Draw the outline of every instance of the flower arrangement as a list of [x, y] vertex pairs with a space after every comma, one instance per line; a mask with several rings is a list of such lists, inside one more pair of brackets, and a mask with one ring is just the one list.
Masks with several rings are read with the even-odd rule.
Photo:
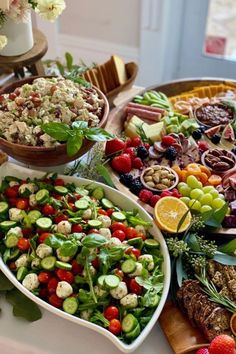
[[[0, 0], [0, 27], [2, 27], [8, 18], [12, 19], [14, 22], [18, 23], [23, 22], [27, 22], [29, 12], [33, 9], [37, 13], [44, 19], [52, 22], [62, 13], [66, 6], [65, 1], [63, 0]], [[0, 35], [0, 51], [7, 43], [7, 37], [4, 35]]]

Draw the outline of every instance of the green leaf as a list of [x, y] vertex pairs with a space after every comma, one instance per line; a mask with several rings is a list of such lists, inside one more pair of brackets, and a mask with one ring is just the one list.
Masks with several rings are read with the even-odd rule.
[[180, 288], [182, 285], [182, 283], [183, 279], [187, 279], [187, 275], [184, 269], [183, 264], [182, 256], [179, 256], [176, 261], [176, 269], [177, 281]]
[[186, 241], [191, 250], [196, 252], [200, 252], [200, 246], [195, 234], [188, 234], [188, 238], [187, 236]]
[[56, 235], [51, 235], [49, 236], [48, 236], [44, 242], [47, 245], [55, 249], [56, 249], [62, 246], [63, 244], [66, 240], [66, 238], [63, 239], [63, 238]]
[[65, 70], [63, 64], [61, 64], [61, 62], [57, 60], [56, 62], [55, 62], [58, 69], [61, 75], [64, 76], [65, 72]]
[[71, 257], [75, 255], [77, 253], [78, 249], [78, 245], [76, 243], [69, 240], [68, 240], [63, 243], [63, 245], [59, 248], [59, 252], [61, 256], [66, 257]]
[[97, 171], [99, 174], [104, 180], [107, 185], [111, 187], [116, 189], [116, 188], [113, 182], [111, 176], [110, 178], [110, 174], [108, 170], [104, 165], [100, 164], [96, 166], [97, 170]]
[[157, 294], [155, 290], [153, 289], [149, 289], [151, 290], [147, 291], [145, 295], [143, 296], [141, 302], [142, 300], [142, 305], [145, 307], [151, 307], [151, 308], [155, 306], [156, 304], [156, 298]]
[[72, 127], [75, 129], [84, 129], [88, 128], [88, 122], [84, 121], [76, 121], [72, 123]]
[[83, 143], [83, 136], [79, 133], [71, 135], [67, 141], [67, 152], [68, 156], [74, 156], [80, 149]]
[[102, 327], [106, 328], [108, 327], [110, 323], [104, 316], [101, 312], [97, 311], [96, 310], [90, 318], [89, 321], [99, 325], [99, 326], [103, 326]]
[[236, 250], [236, 238], [227, 243], [218, 247], [218, 250], [223, 253], [230, 254], [234, 254], [234, 253]]
[[100, 142], [98, 141], [105, 141], [113, 139], [115, 136], [116, 135], [106, 132], [104, 129], [100, 128], [89, 128], [85, 133], [85, 137], [89, 140]]
[[14, 316], [18, 317], [22, 317], [31, 322], [38, 320], [42, 317], [41, 311], [40, 310], [38, 306], [24, 295], [17, 289], [9, 290], [6, 294], [6, 299], [9, 303], [13, 305], [13, 312]]
[[209, 217], [208, 219], [203, 213], [203, 218], [206, 226], [207, 226], [215, 228], [220, 228], [221, 226], [221, 224], [228, 210], [228, 203], [225, 203], [222, 208], [219, 209], [210, 214], [209, 215], [208, 213]]
[[141, 225], [147, 227], [151, 227], [153, 224], [150, 222], [148, 222], [138, 217], [130, 215], [126, 215], [128, 214], [126, 212], [125, 214], [129, 223], [133, 226]]
[[2, 272], [0, 270], [0, 291], [6, 291], [14, 289], [14, 286]]
[[213, 258], [215, 261], [224, 265], [231, 265], [236, 266], [236, 257], [233, 257], [223, 253], [217, 251]]
[[179, 233], [184, 222], [187, 216], [190, 212], [190, 209], [186, 211], [181, 218], [179, 222], [177, 227], [177, 231], [175, 232]]
[[68, 71], [71, 71], [72, 69], [73, 63], [73, 59], [72, 55], [68, 52], [65, 53], [66, 64]]
[[68, 125], [66, 124], [54, 122], [49, 122], [51, 123], [46, 123], [41, 126], [42, 130], [50, 136], [56, 140], [61, 141], [67, 141], [69, 137], [70, 129]]
[[93, 234], [93, 233], [84, 237], [82, 241], [81, 240], [82, 245], [88, 248], [96, 248], [101, 246], [107, 243], [107, 239], [103, 236], [98, 234]]

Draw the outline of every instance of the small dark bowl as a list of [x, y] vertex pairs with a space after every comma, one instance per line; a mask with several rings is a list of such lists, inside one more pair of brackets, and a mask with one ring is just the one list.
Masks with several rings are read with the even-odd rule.
[[[73, 156], [68, 157], [66, 150], [66, 144], [61, 144], [54, 147], [44, 147], [30, 146], [13, 143], [6, 140], [0, 137], [0, 145], [1, 149], [14, 159], [29, 165], [38, 166], [55, 166], [64, 164], [77, 159], [82, 156], [90, 150], [95, 143], [95, 142], [84, 139], [82, 146], [78, 153]], [[34, 80], [40, 76], [34, 77], [29, 77], [15, 82], [4, 87], [0, 90], [0, 94], [8, 93], [13, 92], [16, 88], [21, 86], [27, 83], [31, 84]], [[98, 88], [94, 87], [98, 93], [99, 97], [104, 100], [103, 115], [98, 126], [101, 128], [105, 127], [108, 118], [109, 112], [109, 105], [106, 97]]]

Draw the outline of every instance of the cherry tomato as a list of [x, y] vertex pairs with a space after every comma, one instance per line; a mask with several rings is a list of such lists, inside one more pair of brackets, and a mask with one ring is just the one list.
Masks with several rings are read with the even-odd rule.
[[51, 278], [51, 273], [46, 271], [43, 271], [39, 273], [38, 278], [39, 282], [45, 284], [47, 284]]
[[56, 273], [58, 277], [61, 281], [65, 281], [69, 283], [70, 284], [72, 284], [74, 281], [74, 276], [72, 272], [64, 270], [65, 269], [58, 269], [57, 268]]
[[75, 193], [74, 196], [76, 200], [77, 200], [81, 199], [81, 195], [80, 195], [77, 193]]
[[122, 242], [125, 240], [126, 236], [125, 232], [121, 230], [117, 230], [113, 232], [112, 237], [116, 237], [117, 238]]
[[72, 272], [74, 275], [81, 274], [83, 270], [83, 266], [76, 261], [77, 260], [73, 260], [72, 263]]
[[57, 224], [62, 221], [64, 221], [68, 220], [68, 216], [63, 214], [59, 214], [61, 215], [57, 215], [54, 219], [54, 222]]
[[11, 206], [16, 206], [17, 200], [16, 198], [11, 198], [10, 197], [9, 202]]
[[72, 227], [72, 233], [78, 233], [82, 232], [83, 229], [81, 225], [79, 224], [73, 224]]
[[28, 200], [26, 199], [18, 199], [16, 203], [16, 206], [18, 209], [25, 210], [28, 208], [29, 204], [28, 205]]
[[19, 239], [17, 243], [17, 246], [19, 250], [24, 251], [28, 250], [30, 248], [30, 244], [28, 239], [27, 238], [23, 238], [23, 237]]
[[119, 335], [121, 331], [121, 324], [119, 320], [117, 319], [112, 319], [110, 322], [108, 329], [109, 331], [115, 335]]
[[32, 229], [30, 228], [26, 228], [22, 229], [23, 236], [27, 238], [30, 237], [32, 233]]
[[51, 305], [57, 308], [60, 308], [61, 307], [64, 300], [63, 299], [58, 297], [56, 294], [53, 294], [49, 296], [48, 300]]
[[143, 290], [143, 287], [138, 284], [134, 278], [132, 278], [129, 283], [129, 287], [132, 293], [135, 293], [137, 295], [141, 295]]
[[91, 263], [92, 265], [95, 269], [98, 269], [100, 265], [99, 259], [97, 256], [94, 260], [93, 259]]
[[89, 230], [88, 233], [89, 234], [90, 234], [94, 233], [99, 234], [99, 230], [95, 228], [93, 228]]
[[55, 198], [55, 199], [60, 201], [61, 199], [62, 201], [63, 196], [58, 194], [53, 194], [53, 198]]
[[44, 242], [51, 234], [47, 232], [44, 232], [39, 236], [38, 241], [41, 245], [42, 242], [43, 244]]
[[49, 216], [54, 214], [55, 213], [55, 209], [49, 204], [45, 204], [42, 209], [42, 213], [46, 216]]
[[103, 209], [99, 209], [98, 212], [98, 214], [108, 216], [107, 211], [106, 211]]
[[141, 232], [138, 232], [137, 235], [137, 237], [141, 237], [144, 242], [146, 239], [147, 238], [145, 234]]
[[68, 205], [72, 211], [76, 211], [77, 209], [74, 204], [75, 203], [69, 202]]
[[15, 269], [16, 271], [16, 263], [13, 261], [9, 263], [9, 266], [10, 270], [14, 271]]
[[49, 294], [53, 294], [57, 291], [56, 290], [59, 280], [55, 277], [54, 277], [50, 279], [47, 285], [47, 287]]
[[5, 99], [4, 95], [0, 95], [0, 103], [4, 101]]
[[136, 248], [132, 248], [131, 253], [137, 258], [139, 258], [140, 254], [141, 256], [141, 251], [140, 250]]
[[119, 318], [119, 311], [117, 307], [113, 306], [111, 306], [107, 307], [104, 311], [104, 316], [107, 320], [111, 321], [111, 320]]
[[12, 187], [8, 187], [5, 191], [5, 195], [9, 198], [16, 198], [18, 196], [18, 192], [19, 186], [14, 186]]
[[122, 270], [117, 268], [117, 270], [116, 268], [114, 272], [115, 274], [115, 275], [122, 279], [124, 276], [124, 274]]
[[126, 235], [127, 239], [131, 239], [137, 237], [137, 232], [135, 228], [131, 227], [127, 227], [126, 231]]
[[47, 288], [41, 288], [39, 291], [39, 297], [44, 299], [48, 297], [48, 292]]
[[64, 180], [60, 178], [57, 178], [54, 183], [55, 186], [64, 186], [65, 184]]
[[16, 94], [12, 92], [12, 93], [9, 94], [9, 99], [12, 100], [16, 100], [14, 99], [18, 96]]
[[126, 232], [127, 227], [122, 223], [120, 222], [114, 222], [111, 226], [112, 233], [113, 232], [117, 230], [123, 230], [121, 231]]
[[108, 216], [111, 217], [112, 214], [115, 210], [112, 208], [106, 210]]

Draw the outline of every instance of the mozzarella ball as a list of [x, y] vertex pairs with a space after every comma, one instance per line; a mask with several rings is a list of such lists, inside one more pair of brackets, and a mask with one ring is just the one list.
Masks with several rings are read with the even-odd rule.
[[28, 264], [29, 259], [28, 254], [22, 254], [15, 262], [16, 267], [17, 269], [22, 266], [25, 266], [25, 268]]
[[9, 217], [11, 221], [19, 221], [23, 220], [24, 216], [25, 213], [20, 209], [16, 208], [13, 208], [9, 209]]
[[87, 209], [83, 212], [82, 217], [84, 220], [88, 220], [91, 219], [92, 215], [92, 210], [91, 209]]
[[25, 184], [22, 184], [19, 188], [19, 194], [23, 194], [26, 190], [28, 190], [32, 193], [36, 192], [38, 189], [38, 187], [33, 183], [29, 183]]
[[134, 272], [128, 274], [130, 278], [131, 277], [140, 276], [142, 274], [143, 266], [141, 263], [137, 262], [136, 263], [136, 268]]
[[136, 294], [128, 294], [120, 300], [120, 304], [125, 307], [128, 308], [134, 308], [138, 306], [138, 298]]
[[17, 227], [12, 228], [11, 227], [7, 233], [7, 237], [9, 235], [14, 235], [20, 238], [21, 237], [23, 237], [22, 229], [21, 228], [17, 226]]
[[41, 263], [41, 259], [39, 258], [34, 258], [31, 263], [31, 268], [33, 269], [37, 268], [35, 269], [39, 268], [39, 267]]
[[64, 281], [60, 281], [57, 286], [56, 290], [56, 294], [59, 298], [63, 298], [64, 299], [68, 297], [73, 293], [73, 289], [71, 285], [68, 282]]
[[[95, 268], [91, 265], [89, 268], [90, 272], [90, 273], [92, 277], [96, 275], [96, 271], [97, 272]], [[87, 273], [85, 267], [82, 273], [82, 276], [87, 277]]]
[[99, 230], [99, 234], [100, 234], [106, 238], [109, 239], [111, 239], [111, 232], [109, 228], [100, 228]]
[[39, 287], [40, 282], [39, 282], [37, 274], [31, 273], [29, 274], [27, 274], [24, 279], [22, 283], [22, 285], [30, 291], [31, 291]]
[[84, 310], [80, 312], [80, 317], [83, 319], [88, 321], [93, 311], [94, 310]]
[[144, 233], [142, 234], [146, 235], [146, 230], [144, 226], [142, 225], [137, 225], [136, 224], [135, 229], [138, 233]]
[[36, 196], [35, 194], [31, 194], [29, 197], [29, 202], [30, 206], [36, 206], [37, 205]]
[[70, 256], [62, 256], [60, 252], [60, 251], [59, 247], [56, 251], [57, 257], [60, 261], [65, 262], [69, 262], [71, 258]]
[[106, 296], [108, 294], [106, 290], [102, 289], [98, 286], [96, 286], [98, 285], [94, 286], [94, 291], [97, 296], [100, 297]]
[[125, 282], [120, 282], [118, 286], [115, 288], [110, 290], [110, 293], [113, 298], [117, 299], [121, 299], [128, 294], [128, 291], [127, 286]]
[[153, 256], [148, 254], [144, 254], [146, 255], [142, 255], [138, 258], [139, 262], [141, 262], [144, 266], [148, 270], [150, 271], [154, 269], [154, 263]]
[[116, 237], [111, 237], [111, 239], [109, 241], [108, 246], [111, 247], [115, 247], [119, 246], [118, 247], [122, 245], [122, 242]]
[[18, 186], [20, 183], [16, 181], [12, 181], [10, 182], [9, 183], [9, 187], [11, 187]]
[[71, 233], [72, 226], [71, 223], [65, 220], [66, 221], [62, 221], [58, 223], [57, 228], [57, 232], [60, 233], [67, 235]]
[[46, 257], [51, 255], [53, 253], [53, 249], [49, 246], [43, 243], [41, 244], [37, 247], [36, 252], [37, 256], [42, 259]]
[[109, 228], [111, 225], [111, 218], [105, 215], [99, 215], [97, 219], [102, 222], [102, 227], [105, 228]]

